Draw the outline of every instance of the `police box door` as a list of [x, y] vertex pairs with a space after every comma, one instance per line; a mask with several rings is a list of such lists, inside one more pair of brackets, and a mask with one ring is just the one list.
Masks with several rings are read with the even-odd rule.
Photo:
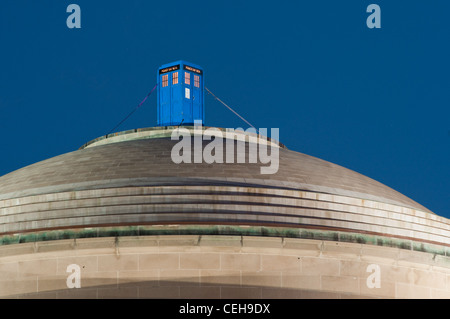
[[183, 65], [184, 77], [184, 103], [183, 110], [185, 117], [185, 123], [190, 125], [194, 124], [194, 120], [203, 120], [203, 95], [202, 88], [203, 90], [202, 75], [203, 71], [198, 68], [193, 67], [188, 65]]
[[189, 124], [187, 125], [193, 124], [192, 114], [193, 112], [193, 106], [192, 99], [193, 101], [192, 90], [192, 74], [186, 70], [184, 70], [183, 97], [183, 114], [184, 124]]
[[203, 100], [202, 102], [203, 95], [202, 88], [203, 86], [201, 82], [203, 77], [199, 74], [193, 74], [192, 96], [193, 112], [193, 117], [194, 121], [197, 120], [203, 120]]

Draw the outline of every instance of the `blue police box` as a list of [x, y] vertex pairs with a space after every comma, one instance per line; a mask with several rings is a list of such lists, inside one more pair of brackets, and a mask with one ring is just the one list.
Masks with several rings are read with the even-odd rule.
[[157, 87], [157, 126], [163, 126], [194, 125], [194, 121], [199, 120], [204, 121], [204, 88], [203, 69], [199, 66], [195, 64], [180, 60], [175, 62], [162, 65], [158, 70], [157, 79], [158, 86]]

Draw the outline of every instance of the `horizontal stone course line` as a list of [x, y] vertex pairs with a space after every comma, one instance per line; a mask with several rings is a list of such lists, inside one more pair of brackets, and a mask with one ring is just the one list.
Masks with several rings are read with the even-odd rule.
[[[327, 220], [326, 225], [333, 223], [333, 227], [350, 228], [350, 224], [354, 225], [352, 230], [374, 231], [375, 228], [383, 227], [385, 233], [395, 236], [414, 236], [418, 239], [430, 239], [430, 235], [437, 240], [436, 233], [426, 233], [417, 231], [410, 229], [403, 229], [397, 228], [394, 232], [394, 227], [385, 228], [381, 225], [344, 220], [345, 221], [318, 216], [296, 215], [288, 215], [286, 214], [275, 216], [269, 213], [253, 212], [250, 218], [243, 220], [242, 216], [246, 215], [244, 211], [236, 213], [235, 211], [220, 210], [213, 212], [206, 212], [200, 213], [196, 210], [192, 210], [192, 215], [197, 217], [187, 216], [189, 212], [183, 212], [180, 218], [180, 223], [187, 220], [191, 221], [195, 220], [213, 224], [218, 223], [217, 214], [227, 214], [227, 223], [245, 222], [253, 224], [269, 219], [272, 224], [277, 224], [284, 225], [288, 223], [295, 227], [301, 224], [303, 225], [310, 224], [315, 226], [318, 220]], [[101, 223], [97, 219], [109, 219], [116, 217], [115, 223], [129, 223], [128, 217], [134, 215], [141, 223], [149, 222], [149, 223], [157, 221], [162, 223], [165, 222], [164, 216], [168, 214], [181, 214], [178, 210], [166, 212], [161, 211], [156, 214], [142, 212], [137, 214], [133, 212], [124, 213], [120, 210], [117, 214], [99, 215], [94, 211], [89, 215], [84, 214], [80, 216], [75, 216], [71, 213], [67, 217], [61, 216], [54, 218], [49, 218], [38, 220], [24, 220], [13, 224], [8, 228], [4, 228], [4, 233], [8, 233], [21, 230], [24, 231], [32, 231], [33, 229], [26, 229], [33, 226], [22, 226], [25, 225], [32, 225], [29, 223], [52, 224], [54, 228], [59, 226], [53, 224], [57, 220], [63, 220], [57, 224], [63, 227], [77, 226], [71, 224], [67, 225], [69, 219], [78, 218], [91, 221], [91, 226], [95, 226], [95, 223]], [[441, 242], [449, 242], [448, 237], [439, 236]], [[169, 220], [173, 223], [173, 217]]]
[[[50, 202], [58, 201], [58, 199], [52, 199], [55, 195], [67, 194], [62, 198], [72, 198], [76, 197], [76, 199], [86, 198], [93, 197], [91, 196], [79, 195], [79, 193], [94, 192], [92, 191], [77, 191], [76, 193], [72, 192], [62, 193], [48, 194], [44, 200], [46, 202]], [[421, 215], [425, 216], [432, 220], [445, 225], [449, 224], [447, 219], [442, 218], [438, 221], [435, 214], [423, 213]], [[297, 191], [296, 194], [305, 195], [303, 196], [291, 197], [296, 198], [300, 197], [306, 200], [314, 200], [311, 195], [321, 196], [321, 194], [310, 193], [302, 191]], [[417, 217], [416, 214], [410, 214], [402, 212], [400, 216], [406, 215], [408, 216], [412, 216], [412, 218], [425, 218], [423, 217]], [[28, 197], [27, 198], [23, 198], [19, 201], [24, 201], [24, 203], [31, 203], [34, 201]], [[252, 193], [251, 196], [263, 196], [260, 189], [257, 189], [258, 193]], [[372, 213], [382, 212], [385, 210], [381, 208], [377, 208], [372, 211]], [[124, 195], [129, 196], [134, 196], [128, 192], [133, 188], [128, 188], [124, 194]], [[112, 195], [103, 194], [98, 194], [98, 195], [106, 198], [107, 197], [111, 197]], [[346, 202], [353, 201], [353, 202], [358, 199], [348, 198], [347, 197]], [[42, 199], [43, 194], [40, 196], [33, 196], [30, 198]], [[8, 201], [13, 201], [16, 206], [20, 203], [17, 199]], [[139, 195], [142, 195], [142, 190], [147, 188], [139, 188]], [[391, 214], [395, 214], [397, 212], [387, 211]], [[174, 194], [163, 194], [169, 196], [176, 195]], [[248, 191], [243, 194], [248, 195]], [[358, 206], [353, 204], [350, 206]], [[14, 205], [9, 205], [10, 208]], [[334, 198], [339, 196], [333, 196]], [[8, 205], [2, 205], [5, 207]], [[366, 207], [365, 205], [360, 207]]]
[[[174, 184], [178, 185], [184, 181], [187, 184], [203, 183], [209, 185], [218, 183], [225, 183], [232, 185], [240, 184], [246, 186], [266, 187], [296, 190], [307, 190], [317, 192], [336, 194], [358, 198], [362, 200], [374, 200], [380, 203], [394, 203], [397, 205], [401, 204], [405, 207], [412, 207], [403, 201], [397, 202], [379, 196], [363, 193], [359, 193], [355, 190], [350, 190], [310, 184], [299, 183], [298, 178], [293, 181], [289, 181], [289, 177], [281, 180], [278, 178], [269, 177], [265, 179], [258, 178], [226, 177], [231, 175], [217, 176], [213, 174], [209, 176], [201, 176], [205, 174], [198, 174], [196, 178], [188, 176], [196, 175], [195, 171], [189, 170], [189, 174], [183, 174], [177, 177], [171, 176], [163, 176], [141, 177], [139, 176], [146, 176], [145, 171], [135, 176], [131, 173], [127, 172], [127, 178], [119, 179], [119, 175], [113, 174], [108, 178], [94, 175], [96, 170], [89, 173], [84, 181], [76, 180], [72, 183], [64, 185], [64, 181], [72, 179], [67, 177], [60, 181], [54, 181], [53, 185], [43, 185], [29, 182], [35, 187], [24, 190], [8, 193], [0, 193], [0, 199], [16, 198], [34, 194], [43, 194], [51, 192], [72, 190], [73, 189], [88, 188], [92, 189], [103, 183], [103, 187], [126, 186], [125, 184], [132, 182], [136, 186], [154, 185], [157, 186]], [[158, 169], [159, 174], [165, 175], [160, 166]], [[44, 176], [37, 178], [43, 180], [47, 180]], [[7, 175], [2, 178], [7, 179]], [[9, 182], [14, 183], [14, 179]], [[19, 174], [20, 171], [15, 173]]]
[[[141, 187], [113, 188], [90, 190], [82, 190], [69, 192], [55, 193], [43, 195], [37, 195], [15, 199], [6, 200], [0, 201], [0, 211], [2, 206], [5, 208], [20, 205], [20, 201], [25, 205], [35, 203], [39, 200], [50, 203], [55, 201], [59, 201], [65, 199], [87, 199], [95, 196], [104, 198], [122, 194], [125, 196], [135, 196], [146, 194], [151, 195], [155, 195], [159, 194], [169, 196], [175, 195], [179, 193], [166, 193], [167, 189], [183, 190], [183, 195], [186, 190], [191, 194], [196, 193], [202, 189], [215, 191], [218, 187], [187, 186], [182, 188], [179, 187], [161, 186], [159, 187]], [[220, 187], [222, 192], [233, 189], [243, 190], [243, 195], [260, 196], [267, 194], [273, 196], [273, 193], [278, 193], [277, 195], [283, 198], [299, 198], [307, 200], [313, 200], [325, 194], [303, 191], [291, 191], [274, 189], [258, 188], [228, 187]], [[449, 220], [430, 213], [416, 211], [403, 207], [397, 207], [396, 211], [394, 212], [381, 207], [373, 208], [368, 209], [375, 209], [373, 213], [386, 211], [392, 214], [397, 213], [415, 218], [424, 218], [450, 226]], [[371, 201], [352, 198], [335, 195], [329, 195], [335, 199], [341, 199], [341, 202], [321, 200], [323, 202], [328, 202], [345, 204], [350, 201], [355, 202], [363, 202], [367, 204], [363, 206], [353, 204], [350, 206], [357, 206], [366, 208]], [[155, 194], [154, 189], [162, 189], [165, 191]], [[282, 194], [288, 192], [293, 194], [290, 196], [283, 196]], [[194, 187], [195, 191], [190, 190]], [[42, 200], [42, 196], [46, 197]], [[388, 206], [394, 207], [392, 204]], [[9, 202], [9, 205], [4, 203]], [[93, 193], [98, 195], [91, 195]], [[381, 204], [385, 206], [388, 204]]]
[[[228, 242], [234, 247], [245, 247], [264, 242], [270, 241], [270, 247], [293, 249], [291, 240], [303, 239], [318, 241], [314, 246], [321, 247], [328, 242], [331, 247], [340, 242], [346, 243], [367, 244], [365, 252], [370, 254], [371, 248], [377, 251], [383, 247], [400, 249], [396, 255], [400, 254], [404, 250], [426, 252], [434, 255], [441, 255], [445, 258], [450, 258], [450, 246], [443, 246], [438, 244], [418, 242], [407, 238], [395, 238], [365, 233], [351, 233], [335, 229], [289, 228], [283, 227], [247, 226], [218, 225], [214, 226], [195, 224], [197, 225], [139, 226], [99, 227], [100, 228], [69, 229], [53, 231], [45, 231], [26, 234], [18, 234], [13, 236], [1, 237], [0, 246], [0, 257], [23, 254], [24, 250], [11, 250], [9, 245], [24, 243], [33, 243], [32, 247], [28, 245], [22, 247], [32, 248], [25, 251], [32, 252], [41, 251], [40, 246], [53, 245], [53, 243], [45, 243], [52, 240], [57, 246], [68, 248], [67, 243], [72, 242], [68, 247], [75, 248], [87, 248], [84, 244], [78, 247], [76, 239], [86, 239], [91, 238], [118, 244], [121, 247], [128, 247], [129, 240], [135, 240], [137, 235], [140, 238], [153, 238], [151, 246], [167, 245], [170, 241], [174, 245], [172, 234], [182, 239], [181, 246], [189, 243], [199, 248], [204, 246], [204, 242], [216, 245], [217, 240]], [[256, 242], [252, 239], [261, 238]]]
[[[29, 204], [6, 209], [0, 209], [0, 221], [3, 217], [24, 214], [30, 212], [38, 212], [65, 209], [95, 207], [104, 205], [107, 206], [133, 204], [164, 204], [168, 205], [172, 204], [189, 203], [231, 204], [244, 205], [264, 205], [276, 207], [297, 207], [319, 209], [330, 211], [345, 212], [351, 215], [385, 218], [385, 219], [420, 225], [446, 230], [446, 225], [441, 225], [437, 222], [431, 221], [416, 217], [414, 221], [408, 220], [409, 218], [402, 218], [401, 214], [395, 213], [390, 213], [396, 216], [396, 219], [383, 212], [380, 212], [375, 209], [367, 209], [367, 212], [353, 207], [352, 205], [345, 205], [328, 202], [324, 204], [319, 201], [311, 199], [285, 199], [282, 201], [277, 198], [271, 198], [267, 197], [261, 198], [250, 197], [245, 194], [236, 194], [233, 196], [224, 196], [220, 195], [220, 199], [217, 199], [218, 194], [211, 194], [183, 194], [179, 195], [175, 194], [167, 195], [136, 195], [116, 197], [111, 196], [98, 198], [66, 200]], [[342, 205], [341, 209], [326, 207], [331, 205]], [[262, 199], [262, 202], [252, 201], [252, 199]]]
[[428, 234], [408, 229], [394, 229], [391, 227], [381, 225], [365, 224], [349, 221], [341, 221], [333, 219], [319, 218], [315, 216], [304, 217], [294, 216], [276, 216], [272, 214], [261, 215], [256, 212], [241, 211], [238, 213], [224, 209], [213, 212], [196, 213], [196, 207], [190, 207], [194, 211], [190, 214], [177, 210], [166, 213], [149, 214], [144, 212], [139, 213], [131, 212], [125, 214], [121, 209], [116, 214], [98, 215], [96, 211], [92, 209], [92, 215], [88, 215], [76, 216], [70, 215], [64, 218], [25, 221], [11, 224], [8, 229], [4, 228], [2, 233], [10, 233], [43, 229], [50, 229], [74, 227], [82, 227], [95, 226], [99, 224], [108, 224], [112, 225], [129, 224], [187, 223], [198, 223], [198, 222], [215, 224], [219, 223], [242, 224], [264, 224], [269, 223], [273, 225], [290, 226], [300, 226], [305, 225], [329, 227], [344, 229], [348, 229], [351, 231], [361, 231], [372, 232], [394, 236], [410, 237], [419, 240], [425, 240], [444, 243], [448, 243], [450, 239], [432, 233]]
[[[369, 218], [375, 220], [382, 218], [386, 220], [390, 220], [393, 227], [400, 222], [401, 223], [408, 223], [411, 225], [412, 229], [426, 231], [426, 229], [432, 227], [432, 231], [427, 232], [439, 232], [446, 231], [445, 227], [441, 228], [430, 225], [430, 222], [426, 223], [411, 222], [401, 218], [394, 219], [377, 214], [377, 210], [370, 209], [368, 213], [360, 212], [350, 209], [346, 212], [344, 209], [353, 207], [350, 205], [335, 204], [338, 205], [342, 205], [341, 210], [331, 209], [325, 206], [321, 207], [320, 208], [321, 202], [310, 199], [303, 199], [299, 200], [295, 199], [283, 199], [286, 201], [293, 201], [292, 205], [284, 205], [280, 203], [270, 203], [270, 201], [279, 201], [279, 198], [271, 199], [262, 203], [248, 202], [237, 202], [227, 203], [227, 205], [266, 205], [267, 207], [284, 208], [288, 207], [293, 208], [307, 208], [316, 209], [320, 211], [324, 211], [341, 213], [343, 212], [348, 216], [340, 218], [343, 220], [351, 220], [352, 216], [360, 219]], [[66, 209], [75, 209], [102, 206], [112, 206], [113, 203], [108, 203], [107, 200], [120, 198], [109, 196], [111, 197], [85, 200], [73, 200], [76, 201], [93, 201], [96, 205], [83, 205], [85, 206], [75, 205], [72, 207], [63, 207]], [[222, 204], [221, 201], [209, 202], [202, 198], [201, 202], [197, 202], [194, 204]], [[130, 196], [124, 197], [129, 204], [131, 199], [142, 198], [143, 195], [134, 195]], [[54, 204], [61, 203], [54, 201], [49, 204], [55, 211], [59, 210], [58, 206]], [[9, 219], [20, 218], [20, 214], [26, 214], [24, 213], [19, 213], [17, 214], [11, 213]], [[168, 201], [165, 205], [171, 205], [188, 204], [188, 202], [173, 203], [172, 201]], [[249, 199], [260, 199], [263, 197], [246, 197], [246, 195], [242, 195], [241, 197]], [[194, 195], [191, 194], [187, 195], [177, 195], [181, 198], [185, 197], [189, 198]], [[226, 201], [232, 201], [236, 196], [232, 197], [225, 197]], [[215, 197], [216, 194], [203, 194], [202, 197], [209, 196]], [[0, 220], [7, 218], [8, 215], [3, 214], [0, 218]], [[37, 213], [43, 213], [49, 210], [42, 209]], [[145, 201], [137, 204], [149, 204]], [[123, 205], [127, 203], [117, 203], [117, 205]], [[157, 197], [161, 195], [152, 195], [151, 196]], [[381, 220], [379, 223], [384, 224]], [[12, 209], [8, 209], [9, 211], [13, 211]], [[152, 204], [159, 204], [157, 203], [149, 203]], [[308, 203], [313, 204], [308, 206]], [[48, 204], [45, 202], [44, 206]]]
[[[339, 220], [355, 220], [355, 217], [360, 220], [367, 220], [366, 223], [377, 224], [386, 224], [386, 221], [390, 221], [390, 226], [400, 228], [400, 223], [407, 223], [407, 221], [401, 220], [394, 220], [384, 217], [379, 217], [373, 214], [365, 214], [341, 211], [334, 209], [315, 207], [317, 205], [308, 206], [304, 206], [305, 202], [299, 203], [295, 206], [291, 206], [265, 202], [264, 203], [246, 202], [228, 202], [231, 198], [222, 202], [218, 200], [214, 201], [209, 201], [202, 198], [197, 201], [177, 202], [168, 201], [167, 203], [149, 202], [144, 201], [140, 202], [131, 202], [129, 197], [125, 197], [126, 203], [119, 202], [111, 203], [103, 199], [100, 201], [91, 199], [92, 203], [84, 205], [76, 205], [62, 208], [54, 207], [49, 210], [42, 209], [36, 212], [13, 214], [0, 216], [0, 223], [4, 223], [4, 220], [9, 220], [9, 222], [17, 222], [21, 220], [26, 220], [27, 216], [32, 216], [37, 214], [44, 215], [53, 211], [60, 212], [65, 210], [70, 211], [92, 208], [97, 208], [104, 211], [107, 207], [121, 206], [146, 205], [153, 205], [156, 207], [161, 204], [161, 207], [168, 206], [176, 207], [180, 205], [211, 205], [211, 207], [215, 207], [219, 205], [226, 205], [227, 207], [235, 205], [241, 206], [248, 205], [248, 209], [240, 209], [243, 210], [252, 210], [251, 206], [259, 206], [263, 205], [266, 206], [257, 208], [261, 214], [261, 209], [266, 210], [266, 213], [272, 213], [281, 217], [286, 213], [275, 213], [272, 209], [290, 210], [300, 208], [307, 208], [315, 210], [314, 217], [322, 218], [325, 211], [334, 213], [334, 219]], [[416, 223], [409, 223], [411, 229], [420, 231], [446, 234], [445, 230], [434, 227], [427, 231], [431, 226]], [[53, 218], [51, 215], [47, 218]], [[45, 219], [45, 216], [40, 219]], [[405, 225], [403, 228], [407, 228]]]

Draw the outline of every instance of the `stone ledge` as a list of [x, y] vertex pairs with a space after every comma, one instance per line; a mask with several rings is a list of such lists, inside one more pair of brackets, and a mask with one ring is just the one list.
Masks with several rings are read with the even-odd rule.
[[[318, 245], [317, 241], [366, 244], [365, 249], [387, 247], [408, 251], [414, 251], [434, 254], [436, 260], [446, 260], [450, 255], [450, 247], [446, 246], [415, 241], [369, 234], [344, 232], [345, 231], [298, 228], [252, 226], [202, 225], [162, 225], [158, 226], [132, 226], [68, 229], [64, 230], [6, 235], [0, 237], [0, 256], [6, 256], [20, 254], [24, 252], [51, 251], [56, 249], [60, 246], [82, 248], [89, 240], [102, 239], [97, 244], [103, 248], [118, 247], [126, 248], [134, 245], [133, 237], [138, 240], [142, 247], [155, 247], [162, 245], [198, 247], [198, 251], [211, 246], [226, 246], [233, 250], [247, 247], [260, 246], [273, 249], [290, 248], [297, 248], [298, 244], [294, 239], [308, 239], [312, 245]], [[332, 254], [331, 250], [339, 249], [333, 244], [325, 244], [324, 254]]]

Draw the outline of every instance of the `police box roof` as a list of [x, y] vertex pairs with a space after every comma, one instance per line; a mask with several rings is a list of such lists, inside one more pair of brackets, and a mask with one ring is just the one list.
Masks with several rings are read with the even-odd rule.
[[174, 62], [165, 64], [159, 67], [158, 70], [158, 74], [161, 74], [170, 72], [181, 69], [184, 69], [188, 71], [202, 75], [203, 73], [203, 68], [196, 64], [182, 60], [179, 60]]

